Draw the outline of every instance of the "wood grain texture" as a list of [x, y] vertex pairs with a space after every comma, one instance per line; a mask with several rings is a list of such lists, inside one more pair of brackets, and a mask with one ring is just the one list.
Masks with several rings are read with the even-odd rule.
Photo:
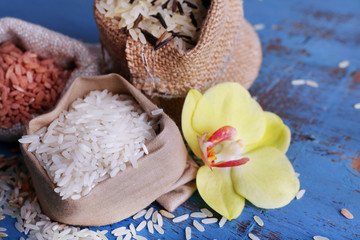
[[[326, 236], [330, 239], [360, 239], [360, 111], [353, 106], [360, 101], [360, 2], [356, 0], [341, 1], [337, 0], [322, 1], [300, 0], [287, 1], [283, 0], [246, 0], [244, 4], [246, 17], [252, 24], [265, 23], [265, 29], [258, 31], [262, 44], [264, 59], [259, 76], [250, 91], [259, 101], [265, 110], [274, 112], [281, 116], [292, 132], [292, 142], [287, 155], [293, 163], [296, 172], [300, 173], [301, 189], [306, 189], [305, 197], [293, 201], [286, 207], [274, 210], [264, 210], [256, 208], [248, 202], [241, 216], [237, 219], [226, 223], [222, 229], [215, 225], [205, 225], [206, 231], [201, 233], [192, 227], [194, 239], [247, 239], [250, 232], [263, 239], [310, 239], [316, 235]], [[91, 1], [54, 1], [36, 0], [32, 1], [18, 0], [2, 0], [0, 4], [0, 16], [13, 16], [44, 25], [49, 28], [89, 42], [96, 42], [98, 33], [91, 15]], [[165, 218], [164, 225], [165, 235], [150, 234], [144, 229], [139, 234], [151, 239], [185, 239], [185, 226], [192, 226], [192, 219], [176, 224]], [[178, 216], [207, 206], [196, 192], [191, 199], [173, 213]], [[295, 79], [312, 79], [320, 85], [317, 89], [306, 85], [294, 86], [290, 82]], [[21, 235], [14, 230], [14, 220], [7, 218], [0, 224], [6, 226], [11, 234], [9, 239], [16, 239]], [[110, 230], [120, 226], [127, 226], [131, 223], [138, 224], [140, 220], [127, 219], [121, 222], [100, 228]], [[340, 214], [341, 208], [346, 208], [355, 216], [351, 221]], [[338, 62], [349, 59], [350, 67], [343, 69], [338, 68]], [[265, 225], [260, 228], [253, 219], [253, 214], [261, 217]], [[1, 144], [0, 153], [10, 154], [8, 144]], [[33, 15], [30, 10], [39, 3], [44, 4], [43, 11], [35, 10]], [[66, 5], [76, 3], [77, 7], [66, 10]], [[160, 205], [152, 204], [155, 208], [160, 209]], [[116, 238], [107, 233], [110, 240]]]

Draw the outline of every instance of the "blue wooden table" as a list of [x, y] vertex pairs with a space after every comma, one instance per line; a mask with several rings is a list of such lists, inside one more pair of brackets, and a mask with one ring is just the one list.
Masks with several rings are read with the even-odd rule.
[[[202, 233], [193, 228], [193, 239], [248, 239], [250, 231], [261, 239], [310, 239], [317, 234], [332, 239], [360, 239], [360, 109], [355, 109], [354, 105], [360, 102], [360, 0], [330, 0], [326, 1], [296, 0], [291, 1], [281, 0], [245, 0], [245, 16], [253, 24], [257, 24], [259, 35], [262, 43], [264, 58], [259, 76], [250, 91], [258, 100], [264, 109], [277, 113], [290, 126], [292, 133], [292, 143], [287, 155], [293, 163], [296, 172], [300, 173], [301, 189], [306, 189], [305, 197], [293, 201], [286, 207], [275, 210], [261, 210], [247, 202], [246, 207], [239, 218], [227, 223], [222, 229], [215, 225], [206, 225], [206, 231]], [[98, 32], [92, 16], [92, 1], [51, 0], [1, 0], [0, 5], [0, 17], [11, 16], [42, 25], [48, 28], [87, 42], [98, 43]], [[165, 235], [151, 234], [144, 230], [141, 234], [149, 239], [185, 239], [185, 226], [193, 226], [189, 218], [186, 222], [175, 224], [168, 220], [164, 222]], [[196, 192], [192, 198], [176, 210], [174, 214], [179, 215], [196, 211], [207, 206]], [[17, 239], [22, 235], [14, 229], [14, 219], [6, 218], [0, 225], [8, 228], [9, 237], [4, 239]], [[110, 230], [120, 226], [127, 226], [131, 223], [138, 224], [139, 220], [128, 219], [121, 222], [98, 228]], [[319, 84], [317, 88], [306, 85], [291, 85], [294, 79], [310, 79]], [[14, 145], [0, 143], [0, 154], [11, 155], [10, 150]], [[347, 208], [355, 216], [351, 221], [340, 214], [341, 208]], [[253, 219], [254, 214], [260, 216], [265, 223], [263, 227], [258, 226]], [[344, 60], [350, 61], [348, 68], [339, 68], [338, 63]], [[160, 205], [153, 203], [154, 208], [160, 209]], [[108, 233], [109, 239], [116, 239]]]

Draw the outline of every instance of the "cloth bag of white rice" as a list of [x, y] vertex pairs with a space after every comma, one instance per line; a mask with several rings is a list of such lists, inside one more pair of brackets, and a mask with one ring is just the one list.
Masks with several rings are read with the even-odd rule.
[[[170, 116], [179, 123], [184, 96], [190, 88], [195, 88], [201, 91], [205, 90], [216, 83], [226, 81], [240, 82], [244, 87], [249, 88], [257, 76], [262, 60], [261, 44], [256, 33], [249, 23], [244, 19], [242, 0], [214, 0], [210, 1], [202, 0], [164, 0], [150, 1], [142, 0], [128, 1], [94, 0], [94, 15], [100, 34], [100, 40], [112, 59], [114, 71], [119, 73], [128, 80], [137, 88], [144, 92]], [[179, 38], [193, 45], [181, 48], [183, 44], [178, 42]], [[200, 8], [206, 14], [195, 15]], [[205, 18], [200, 26], [201, 17]], [[157, 27], [151, 24], [158, 22]], [[162, 33], [167, 31], [163, 37]], [[194, 36], [190, 36], [193, 32]]]
[[[63, 96], [53, 111], [39, 116], [31, 120], [27, 128], [28, 139], [24, 136], [20, 141], [24, 140], [21, 146], [24, 154], [24, 160], [29, 172], [42, 209], [49, 217], [59, 222], [76, 225], [91, 226], [99, 226], [114, 223], [133, 215], [156, 200], [168, 211], [172, 211], [189, 198], [195, 190], [195, 178], [198, 167], [189, 156], [181, 135], [175, 123], [143, 94], [119, 75], [115, 74], [95, 77], [81, 77], [76, 79]], [[43, 153], [55, 152], [65, 144], [72, 149], [79, 147], [85, 149], [84, 155], [89, 155], [92, 149], [83, 146], [79, 143], [73, 144], [65, 143], [65, 138], [72, 138], [65, 135], [61, 137], [61, 144], [56, 144], [50, 149], [43, 149], [34, 154], [29, 148], [34, 141], [25, 141], [34, 137], [35, 133], [47, 126], [47, 135], [51, 135], [49, 128], [54, 129], [54, 121], [65, 121], [58, 118], [65, 109], [67, 114], [73, 114], [68, 108], [73, 105], [74, 101], [95, 90], [105, 90], [115, 94], [126, 94], [130, 96], [138, 103], [149, 119], [155, 120], [157, 128], [155, 138], [146, 143], [146, 154], [139, 158], [136, 166], [126, 163], [126, 169], [100, 182], [84, 195], [65, 199], [61, 197], [56, 189], [58, 187], [50, 177], [51, 168], [55, 168], [55, 164], [43, 168], [40, 158], [49, 158]], [[104, 171], [106, 159], [102, 159], [100, 166], [94, 170], [86, 165], [87, 160], [92, 163], [93, 159], [88, 159], [84, 162], [77, 161], [82, 167], [73, 174], [74, 166], [70, 166], [77, 156], [76, 153], [70, 160], [68, 165], [54, 170], [61, 173], [59, 177], [70, 173], [74, 179], [90, 169], [90, 175], [81, 178], [85, 184], [90, 181], [88, 176], [93, 175], [91, 171]], [[94, 130], [89, 131], [88, 144], [106, 132], [99, 132], [95, 137]], [[62, 157], [70, 154], [62, 152], [62, 156], [50, 157], [53, 162], [62, 162]], [[91, 128], [95, 123], [86, 123], [82, 128]], [[76, 106], [77, 109], [88, 104], [87, 103], [81, 103]], [[74, 136], [79, 138], [80, 131], [74, 131]], [[65, 128], [64, 132], [72, 132], [70, 128]], [[90, 111], [87, 115], [98, 114]], [[111, 145], [114, 140], [106, 142]], [[110, 116], [101, 115], [104, 119]], [[96, 156], [97, 160], [103, 156]], [[80, 116], [79, 122], [83, 120]], [[99, 100], [91, 100], [95, 102]], [[106, 148], [105, 144], [102, 148]]]
[[[14, 18], [5, 17], [0, 19], [0, 44], [10, 41], [24, 51], [30, 51], [34, 54], [27, 54], [31, 57], [35, 54], [41, 59], [49, 59], [53, 60], [55, 65], [65, 69], [71, 69], [62, 90], [55, 94], [57, 98], [72, 83], [74, 79], [80, 76], [86, 76], [99, 75], [99, 58], [92, 54], [86, 45], [82, 42], [64, 35], [47, 29], [43, 27]], [[41, 81], [36, 77], [43, 77], [42, 81], [46, 82], [46, 79], [54, 76], [41, 76], [48, 74], [36, 67], [21, 56], [19, 58], [13, 51], [6, 59], [0, 58], [0, 78], [5, 78], [0, 80], [0, 125], [8, 125], [0, 128], [0, 141], [16, 141], [25, 130], [25, 115], [26, 120], [51, 109], [51, 105], [44, 108], [37, 104], [36, 109], [28, 109], [33, 107], [34, 103], [43, 101], [45, 105], [49, 105], [49, 100], [45, 94], [38, 94], [35, 83]], [[50, 93], [53, 86], [49, 85], [46, 89]], [[23, 85], [19, 84], [16, 79], [24, 81]], [[23, 99], [26, 101], [14, 102], [15, 99]], [[6, 79], [13, 80], [4, 85]], [[24, 109], [23, 113], [17, 109]], [[18, 121], [21, 117], [23, 121]], [[19, 63], [21, 59], [22, 63]], [[50, 102], [56, 102], [55, 100]]]

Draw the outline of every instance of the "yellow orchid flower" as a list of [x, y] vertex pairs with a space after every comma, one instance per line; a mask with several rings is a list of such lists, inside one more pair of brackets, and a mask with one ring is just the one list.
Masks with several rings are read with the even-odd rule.
[[196, 181], [198, 190], [201, 196], [208, 205], [220, 214], [230, 220], [238, 217], [242, 212], [246, 199], [258, 207], [269, 209], [282, 207], [288, 204], [298, 192], [300, 184], [292, 165], [285, 154], [289, 146], [291, 137], [290, 130], [276, 114], [269, 112], [263, 111], [261, 107], [239, 83], [220, 83], [209, 89], [203, 95], [197, 89], [191, 89], [188, 93], [185, 100], [182, 113], [182, 130], [186, 141], [195, 155], [203, 160], [205, 164], [198, 171]]

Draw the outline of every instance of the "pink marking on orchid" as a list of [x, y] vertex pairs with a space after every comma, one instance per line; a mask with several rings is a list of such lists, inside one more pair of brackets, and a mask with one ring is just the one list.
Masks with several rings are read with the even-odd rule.
[[213, 143], [216, 145], [222, 142], [227, 140], [231, 140], [236, 136], [237, 132], [237, 130], [233, 127], [229, 126], [225, 126], [223, 127], [222, 127], [216, 131], [209, 137], [208, 141]]
[[237, 160], [233, 160], [219, 163], [212, 163], [211, 166], [214, 167], [224, 168], [225, 167], [233, 167], [242, 165], [246, 163], [250, 160], [248, 157], [245, 157]]
[[205, 141], [205, 137], [209, 134], [208, 133], [204, 133], [201, 137], [199, 136], [197, 136], [199, 145], [202, 158], [203, 162], [212, 170], [211, 164], [210, 163], [208, 159], [208, 152], [209, 148], [213, 148], [214, 144], [211, 142]]
[[[205, 139], [208, 133], [204, 133], [201, 137], [199, 136], [197, 137], [203, 162], [212, 170], [212, 167], [233, 167], [242, 165], [249, 161], [249, 158], [243, 158], [236, 160], [231, 160], [234, 156], [238, 156], [242, 151], [245, 145], [244, 140], [239, 140], [233, 141], [233, 139], [237, 133], [236, 129], [230, 126], [225, 126], [215, 131], [206, 142]], [[220, 152], [216, 153], [214, 147], [224, 141], [231, 141], [230, 143], [224, 146]]]

